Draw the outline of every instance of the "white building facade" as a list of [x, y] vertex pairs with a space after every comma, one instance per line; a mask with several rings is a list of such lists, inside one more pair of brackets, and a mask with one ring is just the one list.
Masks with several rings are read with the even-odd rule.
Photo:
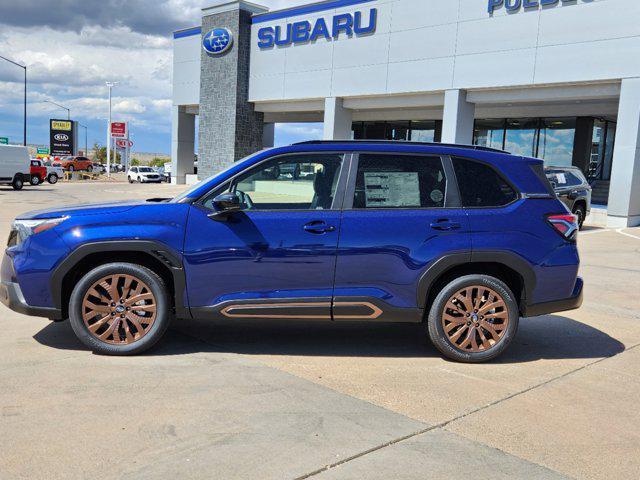
[[[194, 152], [198, 154], [199, 177], [210, 175], [253, 150], [273, 144], [274, 123], [323, 122], [325, 139], [381, 139], [476, 144], [500, 148], [518, 155], [542, 157], [548, 165], [573, 165], [581, 168], [595, 187], [594, 202], [608, 204], [608, 222], [613, 228], [640, 225], [640, 2], [632, 0], [332, 0], [274, 12], [244, 1], [220, 2], [204, 10], [202, 26], [174, 32], [173, 161], [174, 181], [187, 182], [193, 173]], [[218, 40], [223, 29], [224, 52], [216, 52], [211, 39]], [[193, 146], [198, 135], [198, 153]]]

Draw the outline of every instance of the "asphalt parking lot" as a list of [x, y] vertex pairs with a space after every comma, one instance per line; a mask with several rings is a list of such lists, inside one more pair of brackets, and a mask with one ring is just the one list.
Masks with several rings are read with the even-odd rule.
[[[157, 348], [142, 357], [116, 358], [93, 355], [76, 340], [68, 323], [53, 324], [44, 319], [25, 317], [0, 307], [0, 479], [150, 478], [289, 479], [560, 478], [619, 479], [640, 478], [640, 319], [640, 228], [616, 231], [589, 226], [579, 239], [586, 288], [584, 307], [578, 311], [523, 320], [514, 344], [496, 363], [464, 366], [443, 360], [428, 343], [420, 326], [252, 322], [177, 322]], [[24, 211], [65, 204], [174, 195], [183, 189], [165, 185], [63, 183], [16, 191], [0, 186], [0, 240], [7, 237], [11, 219]]]

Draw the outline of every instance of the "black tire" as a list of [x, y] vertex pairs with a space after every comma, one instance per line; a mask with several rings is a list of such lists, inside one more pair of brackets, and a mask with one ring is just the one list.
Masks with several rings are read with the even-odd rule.
[[[486, 275], [476, 275], [462, 276], [452, 281], [443, 288], [436, 297], [431, 306], [428, 319], [428, 332], [433, 345], [446, 357], [452, 360], [464, 363], [480, 363], [489, 361], [501, 355], [509, 346], [517, 332], [519, 319], [519, 310], [518, 305], [513, 294], [507, 285], [499, 279]], [[472, 286], [488, 287], [501, 296], [506, 306], [506, 314], [508, 318], [508, 323], [502, 337], [492, 347], [480, 352], [463, 351], [451, 342], [444, 330], [442, 317], [449, 299], [464, 288]]]
[[[136, 355], [145, 351], [152, 347], [161, 339], [172, 320], [171, 304], [167, 288], [161, 277], [149, 269], [139, 265], [127, 263], [111, 263], [97, 267], [85, 275], [76, 285], [71, 295], [69, 303], [69, 316], [71, 325], [78, 339], [95, 353], [107, 355], [124, 356]], [[82, 314], [82, 303], [85, 295], [94, 283], [106, 276], [115, 275], [132, 275], [148, 285], [155, 299], [157, 311], [155, 320], [145, 335], [138, 340], [128, 344], [115, 345], [100, 340], [91, 333], [84, 322]]]
[[73, 165], [69, 165], [68, 170], [70, 172], [74, 172], [75, 169]]
[[92, 166], [88, 166], [87, 168], [87, 172], [91, 173], [93, 171], [93, 167]]
[[129, 176], [128, 177], [128, 181], [131, 185], [132, 184], [134, 183], [133, 179]]
[[58, 175], [54, 173], [52, 173], [48, 175], [47, 179], [48, 183], [52, 184], [56, 184], [58, 181]]
[[23, 189], [24, 183], [23, 179], [21, 175], [18, 175], [13, 179], [12, 184], [12, 188], [17, 191], [19, 191]]
[[40, 184], [40, 179], [38, 176], [34, 175], [32, 175], [30, 179], [30, 183], [32, 186], [36, 186]]
[[577, 216], [578, 221], [579, 229], [582, 230], [586, 217], [586, 210], [584, 206], [580, 204], [575, 206], [574, 205], [573, 214]]

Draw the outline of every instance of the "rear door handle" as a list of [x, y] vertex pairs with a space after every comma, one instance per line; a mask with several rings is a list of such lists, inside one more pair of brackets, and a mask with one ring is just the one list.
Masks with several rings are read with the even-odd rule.
[[453, 222], [447, 219], [440, 219], [435, 222], [431, 223], [430, 227], [435, 230], [444, 231], [458, 230], [461, 228], [461, 224], [457, 222]]
[[336, 231], [336, 227], [328, 225], [322, 221], [314, 221], [316, 222], [311, 222], [307, 224], [303, 227], [306, 232], [318, 235]]

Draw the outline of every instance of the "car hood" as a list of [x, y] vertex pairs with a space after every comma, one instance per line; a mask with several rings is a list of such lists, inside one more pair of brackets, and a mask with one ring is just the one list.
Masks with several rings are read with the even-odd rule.
[[136, 200], [134, 201], [125, 201], [105, 203], [75, 205], [48, 209], [33, 211], [19, 215], [17, 218], [26, 220], [35, 219], [42, 219], [55, 218], [65, 216], [80, 216], [93, 215], [116, 214], [125, 212], [139, 206], [149, 204], [143, 200]]

